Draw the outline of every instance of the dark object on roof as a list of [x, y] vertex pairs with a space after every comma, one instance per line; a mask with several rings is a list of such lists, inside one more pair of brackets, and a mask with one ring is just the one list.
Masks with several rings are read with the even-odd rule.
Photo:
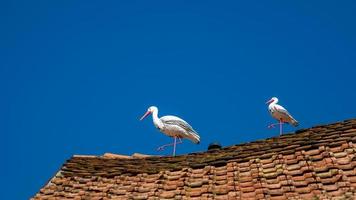
[[221, 144], [218, 142], [212, 142], [214, 143], [210, 143], [208, 147], [208, 150], [218, 150], [222, 148]]
[[254, 199], [334, 199], [355, 199], [356, 192], [356, 119], [331, 124], [318, 126], [300, 131], [295, 134], [288, 134], [273, 138], [223, 148], [219, 151], [201, 152], [173, 157], [115, 158], [88, 156], [74, 156], [64, 164], [58, 173], [32, 198], [35, 199], [194, 199], [241, 199], [245, 200]]

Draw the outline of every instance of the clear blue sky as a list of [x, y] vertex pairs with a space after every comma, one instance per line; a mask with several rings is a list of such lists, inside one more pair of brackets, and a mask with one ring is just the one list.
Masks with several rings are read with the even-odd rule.
[[[2, 157], [0, 167], [2, 178], [0, 186], [3, 199], [27, 199], [37, 192], [73, 154], [85, 154], [100, 155], [106, 152], [129, 154], [135, 153], [156, 154], [155, 148], [172, 140], [155, 130], [150, 117], [141, 123], [138, 119], [150, 105], [156, 105], [160, 110], [159, 116], [170, 114], [180, 116], [190, 123], [201, 135], [201, 145], [196, 145], [188, 141], [178, 147], [178, 154], [205, 150], [210, 142], [219, 141], [225, 146], [276, 136], [278, 131], [265, 128], [272, 120], [264, 103], [272, 96], [279, 97], [281, 105], [285, 106], [300, 122], [300, 128], [356, 117], [356, 59], [356, 1], [233, 1], [100, 1], [17, 1], [5, 0], [0, 3], [1, 40], [0, 51], [0, 128]], [[293, 127], [287, 127], [286, 131], [295, 131]], [[162, 154], [170, 154], [172, 149], [168, 149]]]

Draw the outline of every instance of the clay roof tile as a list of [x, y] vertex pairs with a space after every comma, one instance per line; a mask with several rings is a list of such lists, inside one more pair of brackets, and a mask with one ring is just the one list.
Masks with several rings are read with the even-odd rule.
[[172, 199], [311, 199], [316, 198], [323, 199], [331, 197], [350, 198], [356, 196], [355, 188], [356, 184], [356, 118], [330, 124], [314, 126], [308, 129], [301, 129], [293, 133], [266, 139], [204, 152], [199, 152], [173, 157], [163, 157], [139, 154], [134, 154], [130, 156], [107, 153], [102, 156], [89, 156], [75, 155], [66, 162], [57, 174], [31, 199]]

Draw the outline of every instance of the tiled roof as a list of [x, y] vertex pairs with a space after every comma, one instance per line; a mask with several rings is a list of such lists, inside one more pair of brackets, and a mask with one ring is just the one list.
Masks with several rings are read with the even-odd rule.
[[241, 199], [245, 200], [254, 199], [269, 199], [273, 200], [292, 199], [356, 199], [356, 118], [332, 124], [323, 125], [296, 131], [296, 133], [283, 135], [279, 137], [232, 146], [212, 151], [195, 153], [173, 157], [151, 157], [139, 158], [83, 156], [74, 156], [64, 164], [60, 170], [32, 199], [135, 199]]

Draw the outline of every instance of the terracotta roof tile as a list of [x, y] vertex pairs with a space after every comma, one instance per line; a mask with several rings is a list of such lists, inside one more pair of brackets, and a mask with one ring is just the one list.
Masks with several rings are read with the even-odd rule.
[[292, 134], [286, 134], [279, 137], [227, 147], [218, 150], [194, 153], [175, 157], [153, 157], [148, 155], [136, 154], [129, 156], [106, 154], [100, 157], [94, 156], [74, 156], [64, 164], [60, 170], [32, 199], [153, 199], [245, 199], [328, 199], [355, 199], [356, 191], [356, 118], [332, 124], [316, 126], [308, 129], [299, 130]]

